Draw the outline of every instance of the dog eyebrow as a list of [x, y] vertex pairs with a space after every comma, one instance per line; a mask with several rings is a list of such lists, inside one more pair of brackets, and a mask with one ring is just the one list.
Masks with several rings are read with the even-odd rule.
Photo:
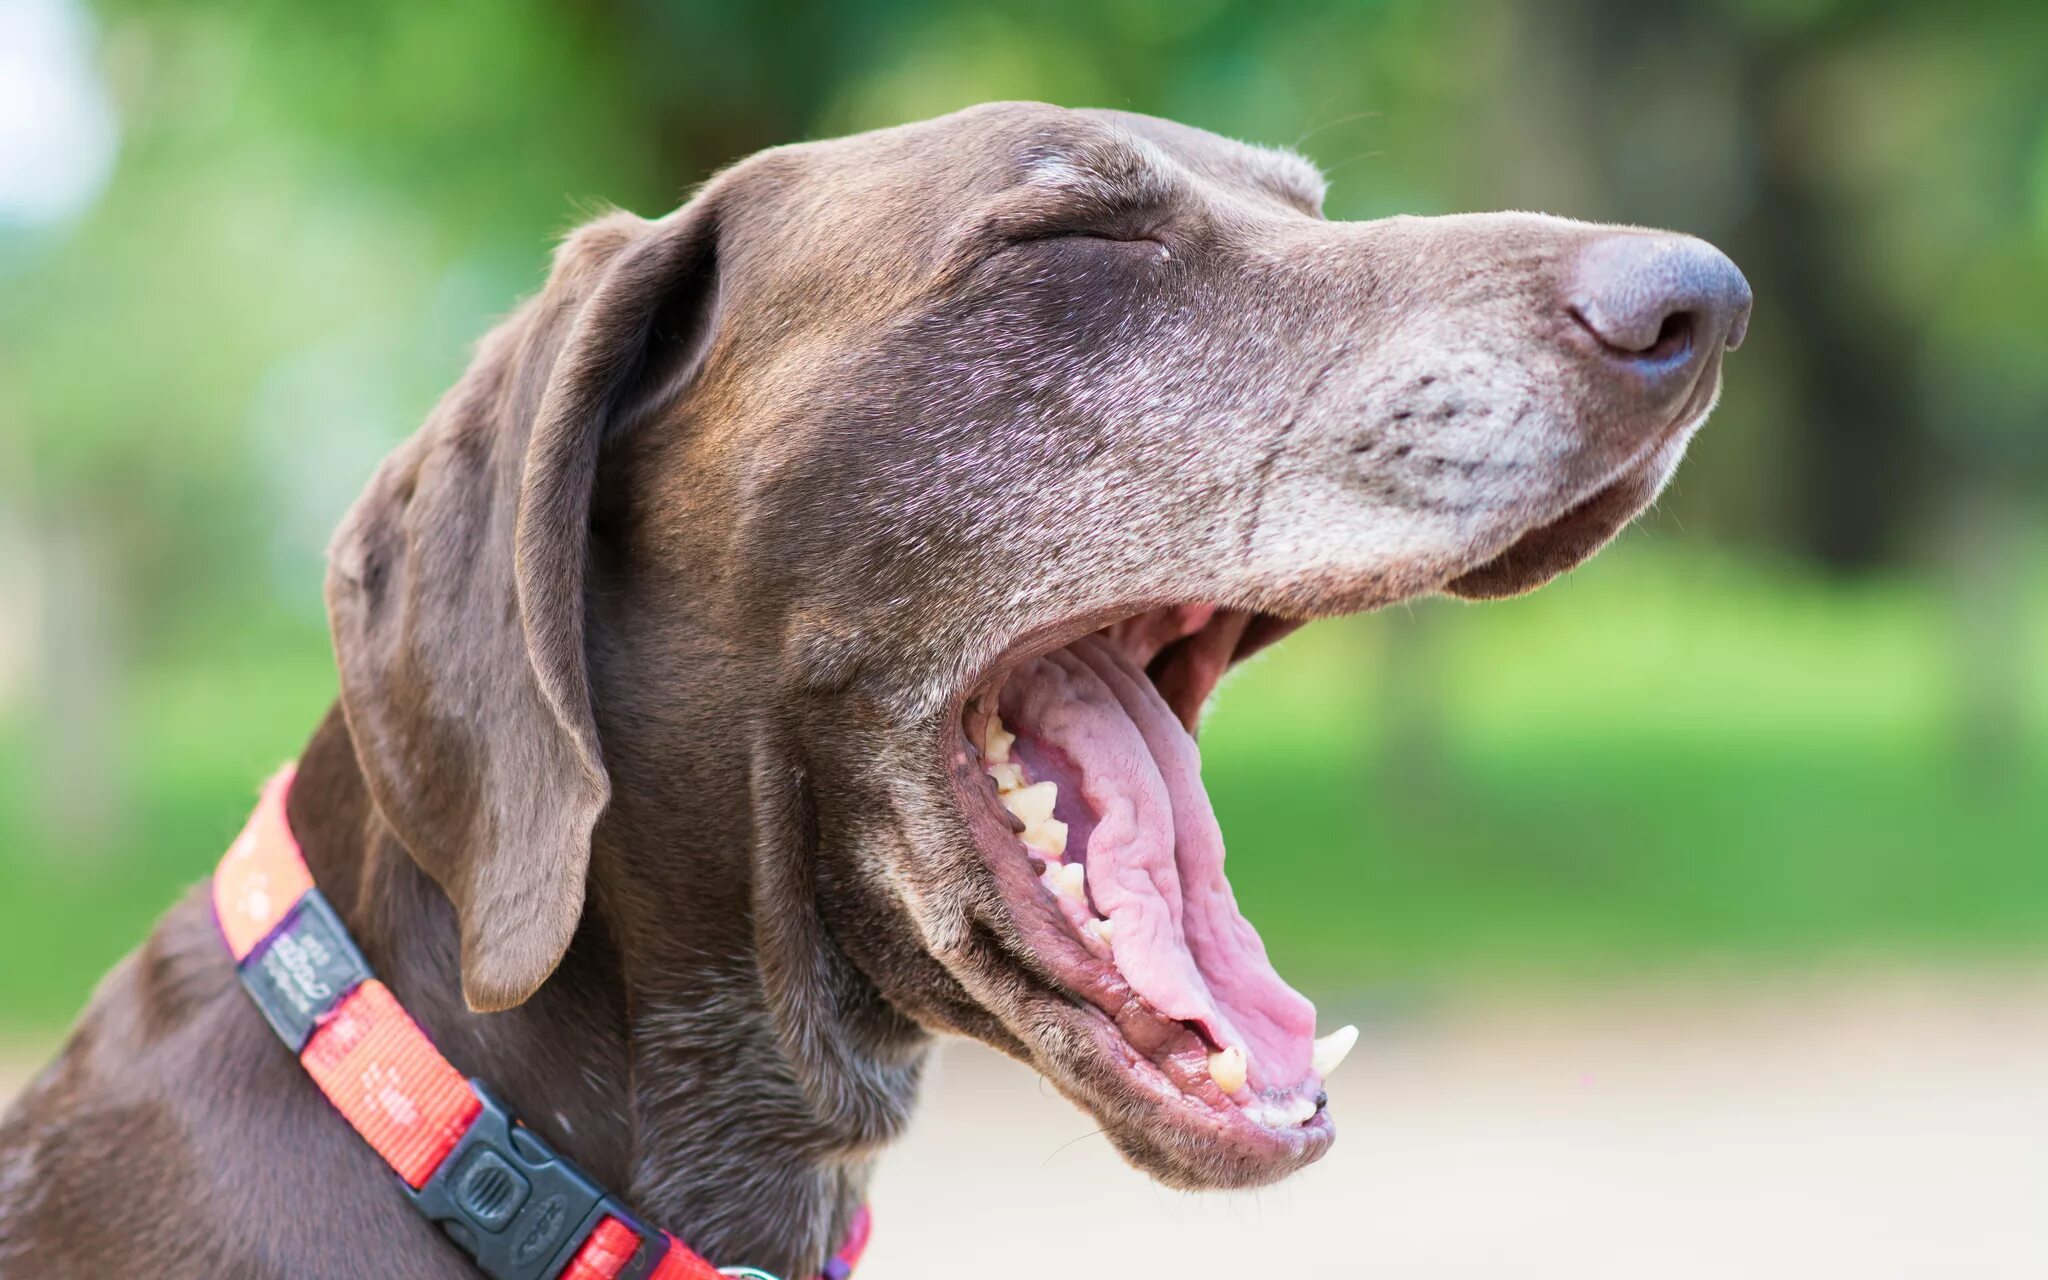
[[1141, 219], [1149, 211], [1165, 208], [1185, 186], [1185, 174], [1143, 140], [1117, 131], [1096, 133], [1084, 138], [1042, 138], [1015, 154], [1011, 184], [980, 208], [970, 229], [953, 244], [947, 276], [1007, 242]]
[[1172, 162], [1148, 142], [1117, 129], [1080, 141], [1040, 144], [1027, 149], [1022, 157], [1023, 187], [1046, 197], [1049, 204], [1082, 212], [1113, 212], [1164, 205], [1179, 187]]
[[[1113, 212], [1164, 205], [1183, 184], [1188, 165], [1147, 140], [1117, 128], [1083, 140], [1035, 146], [1024, 154], [1025, 186], [1050, 194], [1055, 203], [1087, 212]], [[1224, 181], [1247, 179], [1281, 200], [1313, 215], [1320, 215], [1328, 183], [1316, 166], [1294, 150], [1249, 143], [1236, 143], [1230, 164], [1219, 166], [1197, 163], [1197, 170]]]
[[1016, 153], [1013, 185], [981, 209], [970, 230], [952, 244], [942, 276], [951, 277], [1003, 243], [1096, 224], [1141, 220], [1147, 212], [1168, 208], [1199, 177], [1255, 186], [1283, 203], [1319, 218], [1326, 183], [1318, 169], [1294, 151], [1238, 142], [1228, 164], [1188, 164], [1164, 148], [1132, 132], [1112, 126], [1079, 136], [1044, 136]]

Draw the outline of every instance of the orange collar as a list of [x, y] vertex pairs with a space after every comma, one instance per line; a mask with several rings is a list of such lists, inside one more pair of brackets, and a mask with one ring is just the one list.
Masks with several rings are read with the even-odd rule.
[[[212, 880], [215, 915], [242, 984], [325, 1096], [398, 1175], [409, 1198], [494, 1280], [715, 1280], [723, 1274], [763, 1276], [744, 1267], [722, 1272], [671, 1234], [647, 1229], [596, 1183], [512, 1116], [481, 1082], [464, 1079], [375, 976], [313, 880], [287, 821], [285, 801], [295, 771], [288, 765], [268, 782], [247, 825], [222, 859]], [[864, 1207], [819, 1280], [845, 1280], [866, 1246], [871, 1223]]]

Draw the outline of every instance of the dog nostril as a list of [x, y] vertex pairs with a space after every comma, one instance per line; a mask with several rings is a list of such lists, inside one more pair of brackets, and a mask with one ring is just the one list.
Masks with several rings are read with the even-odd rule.
[[1643, 333], [1618, 333], [1612, 338], [1587, 317], [1578, 306], [1567, 308], [1572, 320], [1606, 351], [1616, 357], [1653, 363], [1661, 363], [1682, 355], [1690, 345], [1697, 320], [1692, 312], [1681, 310], [1664, 316], [1645, 342]]
[[1648, 360], [1661, 361], [1680, 355], [1690, 344], [1695, 321], [1692, 312], [1680, 311], [1667, 316], [1662, 323], [1651, 346], [1638, 354]]
[[1609, 235], [1586, 246], [1575, 263], [1566, 298], [1566, 311], [1607, 356], [1644, 370], [1680, 368], [1721, 344], [1732, 348], [1741, 341], [1751, 305], [1749, 285], [1731, 261], [1711, 246], [1688, 236], [1636, 234]]

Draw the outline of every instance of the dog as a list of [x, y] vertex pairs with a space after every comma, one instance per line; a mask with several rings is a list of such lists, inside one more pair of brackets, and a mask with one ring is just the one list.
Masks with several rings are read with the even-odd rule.
[[[969, 1035], [1037, 1068], [1143, 1172], [1181, 1189], [1258, 1186], [1315, 1161], [1335, 1137], [1323, 1080], [1354, 1033], [1319, 1030], [1233, 903], [1193, 744], [1201, 706], [1226, 670], [1303, 623], [1437, 592], [1476, 600], [1528, 591], [1591, 555], [1658, 495], [1711, 406], [1750, 316], [1750, 288], [1726, 256], [1693, 238], [1522, 213], [1327, 222], [1320, 174], [1301, 158], [1135, 114], [1000, 103], [901, 128], [766, 151], [726, 169], [667, 217], [602, 216], [563, 241], [544, 289], [493, 332], [421, 429], [383, 462], [333, 539], [326, 589], [341, 695], [300, 756], [286, 814], [314, 880], [373, 968], [449, 1060], [497, 1089], [533, 1132], [708, 1259], [814, 1275], [857, 1215], [874, 1160], [905, 1127], [936, 1034]], [[54, 1280], [143, 1269], [163, 1277], [455, 1277], [477, 1274], [328, 1104], [243, 990], [202, 887], [105, 980], [62, 1051], [0, 1126], [0, 1276]]]

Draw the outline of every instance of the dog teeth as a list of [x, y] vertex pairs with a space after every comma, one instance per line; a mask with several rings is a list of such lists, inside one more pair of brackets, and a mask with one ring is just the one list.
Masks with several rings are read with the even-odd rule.
[[1055, 858], [1064, 854], [1067, 844], [1068, 831], [1066, 825], [1056, 819], [1048, 819], [1043, 822], [1028, 828], [1018, 836], [1025, 845]]
[[991, 714], [986, 721], [981, 747], [983, 758], [991, 764], [1000, 764], [1010, 761], [1010, 749], [1015, 740], [1015, 735], [1007, 730], [998, 715]]
[[1311, 1066], [1314, 1073], [1326, 1080], [1348, 1056], [1358, 1039], [1358, 1030], [1355, 1025], [1346, 1025], [1316, 1040], [1312, 1049]]
[[1002, 804], [1013, 814], [1025, 823], [1028, 828], [1041, 825], [1052, 818], [1057, 792], [1057, 784], [1050, 781], [1040, 781], [999, 795]]
[[1025, 784], [1021, 765], [1011, 762], [989, 764], [986, 771], [996, 785], [999, 794], [1006, 794], [1022, 788]]
[[1077, 902], [1086, 903], [1084, 866], [1078, 863], [1056, 863], [1047, 868], [1054, 892]]
[[1050, 781], [1027, 784], [1022, 764], [1009, 759], [1009, 747], [1015, 737], [1002, 727], [999, 719], [991, 716], [984, 739], [985, 771], [994, 783], [999, 800], [1014, 820], [1020, 840], [1028, 847], [1052, 860], [1056, 860], [1067, 850], [1068, 826], [1052, 816], [1057, 800], [1057, 784]]
[[1082, 924], [1083, 932], [1097, 941], [1106, 949], [1112, 946], [1114, 930], [1113, 922], [1107, 918], [1090, 919]]
[[1244, 1050], [1236, 1046], [1231, 1046], [1209, 1055], [1208, 1065], [1212, 1079], [1225, 1095], [1234, 1094], [1246, 1084], [1248, 1065]]

